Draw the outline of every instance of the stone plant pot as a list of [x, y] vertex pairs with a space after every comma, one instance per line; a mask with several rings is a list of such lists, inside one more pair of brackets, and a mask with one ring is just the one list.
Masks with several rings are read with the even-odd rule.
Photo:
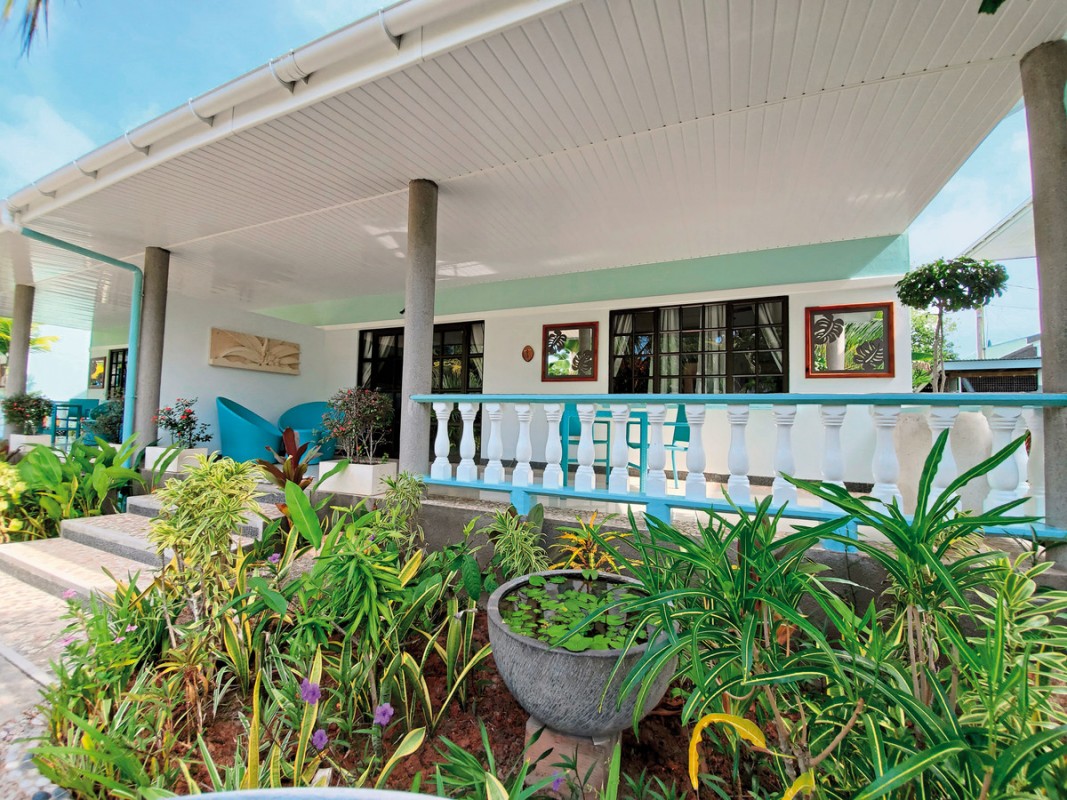
[[[500, 613], [500, 601], [508, 594], [527, 583], [531, 575], [526, 575], [507, 582], [493, 592], [488, 602], [488, 628], [496, 666], [507, 687], [522, 707], [533, 717], [549, 728], [569, 735], [597, 739], [607, 738], [631, 725], [637, 698], [637, 688], [617, 707], [619, 690], [627, 673], [644, 654], [648, 643], [635, 646], [627, 652], [607, 694], [604, 690], [623, 650], [605, 650], [570, 652], [515, 633], [507, 625]], [[673, 675], [675, 661], [657, 675], [640, 716], [645, 717], [661, 700]], [[533, 573], [548, 577], [559, 575], [581, 579], [581, 570], [561, 570]], [[635, 579], [602, 573], [597, 580], [640, 585]]]
[[[198, 456], [208, 456], [208, 448], [188, 448], [181, 450], [177, 457], [173, 459], [167, 468], [167, 472], [177, 472], [186, 466], [196, 466]], [[150, 446], [145, 448], [145, 462], [143, 467], [147, 470], [151, 470], [169, 448], [157, 446]]]
[[9, 447], [11, 452], [25, 452], [38, 445], [50, 447], [52, 442], [50, 434], [36, 434], [32, 435], [18, 434], [11, 434], [9, 441]]
[[[367, 497], [384, 494], [387, 488], [383, 481], [384, 478], [397, 476], [398, 464], [395, 460], [373, 464], [360, 464], [352, 463], [342, 470], [317, 486], [318, 491]], [[324, 475], [333, 469], [339, 462], [335, 460], [322, 460], [319, 465], [319, 474]]]

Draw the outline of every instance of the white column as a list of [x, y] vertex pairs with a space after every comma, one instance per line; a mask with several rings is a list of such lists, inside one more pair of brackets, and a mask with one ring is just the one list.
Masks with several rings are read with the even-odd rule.
[[484, 482], [495, 484], [504, 482], [504, 470], [501, 459], [503, 450], [502, 446], [501, 433], [502, 405], [498, 403], [486, 403], [484, 408], [483, 425], [487, 416], [489, 421], [489, 432], [486, 446], [487, 464], [484, 473]]
[[785, 479], [783, 475], [793, 475], [796, 469], [791, 436], [798, 408], [792, 405], [775, 405], [772, 411], [777, 431], [777, 443], [774, 462], [775, 475], [772, 486], [772, 495], [775, 506], [780, 506], [787, 503], [797, 504], [797, 488]]
[[[844, 461], [841, 443], [841, 431], [847, 412], [847, 405], [833, 406], [821, 405], [820, 410], [820, 415], [824, 429], [824, 441], [822, 465], [823, 481], [844, 488]], [[833, 510], [834, 506], [825, 500], [821, 505], [828, 510]]]
[[1044, 517], [1045, 513], [1045, 462], [1044, 414], [1041, 408], [1026, 408], [1024, 413], [1031, 435], [1031, 445], [1028, 463], [1028, 469], [1030, 489], [1030, 500], [1024, 507], [1027, 514]]
[[474, 422], [478, 409], [478, 403], [460, 402], [458, 406], [462, 421], [462, 431], [459, 450], [461, 458], [456, 475], [457, 480], [463, 482], [472, 482], [478, 480], [478, 468], [474, 460], [475, 451], [474, 436]]
[[746, 429], [750, 412], [749, 405], [727, 405], [727, 419], [731, 428], [731, 434], [728, 455], [728, 467], [730, 474], [727, 484], [727, 490], [734, 503], [747, 504], [751, 502], [750, 482], [748, 478], [749, 464], [746, 439]]
[[872, 463], [872, 470], [875, 482], [871, 495], [889, 506], [895, 500], [899, 507], [904, 502], [897, 483], [899, 476], [899, 463], [895, 447], [894, 434], [901, 411], [900, 406], [873, 406], [871, 411], [876, 431], [875, 450]]
[[[931, 505], [958, 476], [958, 467], [955, 461], [950, 442], [947, 442], [933, 482], [928, 505]], [[928, 417], [928, 423], [931, 433], [933, 443], [943, 431], [951, 431], [959, 415], [959, 407], [930, 407]]]
[[666, 495], [666, 479], [664, 470], [666, 462], [666, 452], [664, 448], [664, 426], [666, 415], [666, 406], [661, 404], [647, 405], [647, 412], [649, 427], [649, 435], [645, 489], [645, 493], [649, 496], [660, 497]]
[[546, 404], [544, 407], [547, 423], [545, 457], [546, 464], [542, 478], [542, 485], [546, 488], [560, 489], [563, 485], [563, 475], [561, 466], [562, 452], [562, 447], [560, 435], [560, 423], [563, 412], [563, 404]]
[[595, 459], [595, 453], [592, 429], [595, 416], [595, 406], [591, 404], [578, 404], [576, 408], [580, 424], [580, 438], [577, 450], [577, 460], [579, 465], [576, 472], [575, 481], [575, 490], [579, 492], [589, 492], [596, 489], [596, 478], [593, 466]]
[[532, 447], [530, 429], [532, 415], [531, 406], [527, 404], [517, 404], [515, 408], [518, 424], [518, 433], [516, 445], [516, 464], [512, 476], [512, 484], [516, 486], [528, 486], [533, 484], [533, 472], [530, 463], [532, 456]]
[[435, 459], [431, 467], [431, 477], [435, 479], [452, 480], [452, 469], [449, 459], [450, 444], [448, 436], [448, 425], [453, 406], [452, 402], [434, 402], [433, 407], [437, 421], [437, 429], [434, 446]]
[[686, 463], [687, 475], [685, 483], [685, 496], [692, 500], [705, 500], [707, 496], [707, 482], [704, 472], [706, 465], [706, 457], [703, 440], [703, 428], [705, 421], [707, 407], [703, 404], [686, 404], [685, 408], [687, 421], [690, 429], [689, 441], [686, 456]]
[[[1020, 480], [1016, 493], [1017, 497], [1027, 497], [1030, 492], [1030, 486], [1028, 480], [1028, 467], [1029, 455], [1025, 444], [1017, 449], [1014, 454], [1016, 465]], [[1026, 419], [1021, 412], [1012, 435], [1012, 440], [1026, 435], [1028, 427]]]
[[628, 480], [629, 476], [628, 469], [629, 449], [627, 433], [628, 422], [630, 415], [630, 406], [626, 404], [612, 404], [610, 408], [612, 417], [612, 438], [610, 459], [611, 463], [611, 469], [608, 481], [608, 492], [622, 494], [629, 492]]
[[[1003, 462], [987, 474], [987, 479], [990, 489], [983, 506], [985, 511], [1017, 499], [1019, 480], [1017, 461], [1012, 457]], [[1022, 410], [1016, 407], [994, 407], [988, 415], [988, 419], [992, 435], [991, 451], [994, 455], [1009, 444]]]

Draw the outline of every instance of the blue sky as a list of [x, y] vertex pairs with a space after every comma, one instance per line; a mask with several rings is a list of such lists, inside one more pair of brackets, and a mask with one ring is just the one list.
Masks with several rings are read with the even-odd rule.
[[[162, 113], [289, 50], [376, 10], [382, 3], [371, 0], [223, 0], [54, 0], [47, 36], [42, 36], [28, 57], [20, 57], [15, 24], [0, 30], [0, 197]], [[1018, 110], [1002, 122], [911, 226], [912, 264], [958, 254], [1029, 196], [1029, 166], [1024, 114]], [[1007, 263], [1011, 277], [1009, 291], [992, 305], [987, 316], [989, 338], [998, 342], [1036, 332], [1036, 270], [1032, 260]], [[962, 356], [975, 353], [974, 314], [958, 314], [957, 346]]]

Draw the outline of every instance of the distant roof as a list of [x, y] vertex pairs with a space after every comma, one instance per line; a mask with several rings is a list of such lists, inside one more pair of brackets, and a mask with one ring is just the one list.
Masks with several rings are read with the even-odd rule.
[[1034, 235], [1033, 202], [1031, 198], [1018, 207], [1010, 214], [999, 222], [960, 255], [980, 260], [1000, 261], [1025, 258], [1034, 258], [1036, 249]]
[[986, 350], [986, 359], [1017, 359], [1040, 358], [1041, 352], [1041, 335], [1039, 333], [1017, 338], [1003, 342], [989, 345]]

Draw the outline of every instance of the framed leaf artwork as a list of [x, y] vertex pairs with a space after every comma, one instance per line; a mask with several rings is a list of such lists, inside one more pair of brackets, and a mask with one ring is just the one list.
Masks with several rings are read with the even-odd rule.
[[95, 357], [90, 359], [89, 378], [88, 389], [101, 389], [105, 388], [106, 368], [106, 357]]
[[543, 326], [542, 353], [542, 381], [596, 381], [597, 375], [598, 322], [584, 322]]
[[827, 377], [882, 378], [894, 376], [894, 336], [893, 303], [887, 302], [835, 306], [809, 307], [805, 309], [806, 376], [812, 378]]

